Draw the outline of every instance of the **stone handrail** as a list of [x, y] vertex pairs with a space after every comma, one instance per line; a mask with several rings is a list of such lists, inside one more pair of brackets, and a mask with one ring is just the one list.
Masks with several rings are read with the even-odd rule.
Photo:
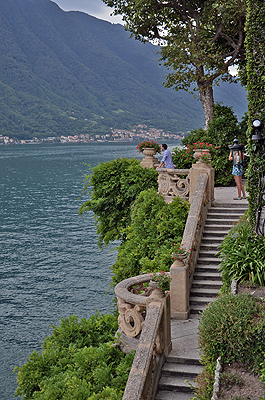
[[164, 298], [149, 297], [147, 301], [147, 310], [145, 320], [131, 369], [123, 396], [123, 400], [151, 400], [156, 392], [160, 372], [166, 356], [169, 354], [172, 349], [170, 327], [170, 299], [168, 293]]
[[158, 193], [162, 195], [167, 203], [168, 202], [172, 201], [174, 197], [178, 196], [182, 198], [188, 198], [190, 191], [190, 169], [177, 169], [157, 168], [158, 174]]
[[[123, 280], [115, 288], [115, 293], [118, 300], [120, 336], [122, 349], [126, 352], [136, 349], [136, 353], [124, 394], [123, 400], [151, 400], [153, 394], [156, 390], [158, 378], [165, 356], [169, 354], [172, 348], [170, 322], [170, 300], [169, 293], [163, 294], [150, 282], [151, 278], [150, 274], [145, 274]], [[149, 287], [143, 285], [149, 281]]]
[[[164, 298], [164, 294], [160, 292], [155, 283], [151, 279], [150, 274], [143, 274], [123, 280], [115, 286], [115, 292], [117, 299], [117, 303], [119, 314], [118, 320], [120, 331], [122, 334], [129, 338], [138, 338], [142, 330], [146, 315], [147, 305], [152, 298]], [[143, 285], [149, 282], [149, 286]], [[137, 346], [130, 345], [136, 349]]]
[[192, 282], [195, 267], [197, 262], [202, 234], [208, 210], [213, 199], [209, 195], [210, 191], [209, 187], [211, 183], [211, 177], [206, 169], [205, 173], [202, 171], [198, 176], [196, 186], [192, 196], [190, 210], [186, 223], [181, 244], [188, 252], [187, 258], [183, 260], [177, 259], [176, 260], [171, 267], [170, 271], [171, 281], [170, 287], [171, 299], [171, 315], [173, 318], [184, 319], [188, 319], [190, 312], [189, 299], [190, 289]]

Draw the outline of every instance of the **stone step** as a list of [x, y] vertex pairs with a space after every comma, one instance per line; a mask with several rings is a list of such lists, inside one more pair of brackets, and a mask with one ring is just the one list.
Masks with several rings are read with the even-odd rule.
[[210, 227], [205, 227], [204, 230], [203, 234], [202, 239], [209, 238], [217, 238], [222, 242], [225, 237], [229, 231], [231, 229], [225, 230], [215, 229], [209, 226]]
[[216, 272], [202, 272], [195, 270], [193, 277], [193, 279], [197, 281], [198, 280], [207, 280], [222, 281], [222, 279], [221, 275], [218, 271]]
[[210, 251], [199, 251], [199, 259], [212, 259], [216, 261], [216, 260], [220, 260], [218, 261], [221, 262], [221, 258], [220, 258], [215, 255], [219, 252], [208, 250]]
[[194, 393], [192, 392], [179, 392], [173, 391], [159, 390], [157, 394], [156, 395], [155, 400], [190, 400], [194, 398]]
[[217, 237], [203, 236], [201, 242], [201, 244], [202, 246], [215, 245], [217, 246], [221, 244], [223, 239], [221, 240]]
[[230, 228], [231, 226], [235, 226], [237, 224], [238, 220], [234, 220], [229, 218], [221, 219], [209, 218], [207, 217], [205, 224], [206, 227], [214, 225], [217, 226], [227, 227]]
[[238, 222], [239, 218], [244, 214], [242, 213], [238, 214], [238, 213], [231, 212], [227, 213], [223, 213], [217, 212], [212, 213], [209, 211], [207, 215], [207, 219], [208, 221], [214, 219], [221, 219], [237, 220]]
[[241, 207], [242, 208], [222, 207], [213, 207], [208, 210], [208, 214], [206, 215], [217, 214], [227, 214], [232, 213], [230, 214], [244, 215], [244, 213], [247, 208]]
[[196, 313], [196, 315], [200, 314], [206, 309], [206, 305], [203, 306], [199, 305], [192, 305], [192, 307], [190, 309], [191, 314], [195, 315]]
[[194, 289], [198, 288], [202, 288], [207, 289], [207, 288], [212, 289], [220, 289], [222, 285], [222, 281], [204, 280], [193, 280], [192, 287]]
[[206, 264], [204, 265], [210, 264], [215, 265], [213, 264], [217, 265], [220, 265], [221, 259], [222, 258], [212, 257], [201, 257], [201, 255], [200, 255], [197, 261], [197, 264]]
[[195, 364], [196, 365], [190, 364], [174, 363], [170, 362], [166, 362], [163, 367], [162, 370], [162, 374], [166, 376], [176, 375], [184, 377], [196, 377], [203, 369], [203, 367], [199, 365]]
[[235, 203], [237, 204], [231, 203], [222, 203], [214, 202], [211, 208], [211, 209], [216, 208], [224, 209], [222, 208], [229, 209], [246, 209], [244, 210], [248, 209], [248, 203]]
[[159, 390], [177, 391], [186, 392], [193, 392], [191, 385], [194, 387], [196, 384], [194, 378], [188, 378], [187, 381], [181, 377], [173, 376], [175, 377], [169, 376], [162, 376], [160, 379], [158, 386]]
[[[179, 355], [174, 355], [176, 354], [172, 351], [166, 358], [166, 362], [172, 363], [183, 364], [193, 365], [197, 365], [201, 366], [202, 365], [200, 362], [198, 355], [198, 353], [196, 353], [192, 356], [193, 355], [188, 355], [184, 357], [180, 357]], [[196, 319], [193, 317], [189, 319]]]
[[211, 243], [213, 244], [206, 243], [208, 244], [201, 243], [200, 250], [204, 252], [213, 251], [216, 253], [218, 252], [218, 245], [222, 244], [221, 243], [219, 240], [218, 243]]
[[216, 300], [217, 296], [213, 297], [208, 297], [194, 296], [190, 296], [190, 301], [191, 309], [193, 305], [203, 305], [203, 306], [213, 302]]
[[198, 288], [200, 287], [194, 288], [192, 286], [191, 291], [191, 296], [198, 297], [202, 296], [203, 297], [216, 297], [220, 291], [218, 288], [211, 289], [207, 288], [208, 289], [202, 288]]
[[197, 264], [195, 272], [219, 272], [219, 264]]

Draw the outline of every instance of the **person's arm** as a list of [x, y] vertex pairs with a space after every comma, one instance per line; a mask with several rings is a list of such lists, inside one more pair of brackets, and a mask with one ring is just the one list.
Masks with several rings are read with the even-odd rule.
[[162, 160], [161, 162], [157, 168], [155, 169], [161, 168], [165, 166], [165, 164]]
[[229, 156], [228, 160], [229, 158], [229, 161], [232, 161], [233, 160], [232, 153], [233, 152], [230, 152]]

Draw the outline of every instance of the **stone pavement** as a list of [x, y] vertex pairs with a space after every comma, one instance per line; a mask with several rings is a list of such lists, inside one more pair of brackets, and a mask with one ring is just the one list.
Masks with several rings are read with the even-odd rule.
[[218, 203], [225, 203], [230, 204], [228, 203], [239, 204], [248, 204], [247, 200], [246, 199], [242, 200], [233, 200], [233, 198], [237, 197], [237, 190], [236, 186], [232, 187], [216, 187], [214, 188], [214, 192], [215, 202]]
[[199, 354], [198, 335], [199, 318], [198, 315], [191, 315], [188, 320], [181, 320], [171, 319], [172, 348], [169, 358], [179, 358], [185, 360], [199, 360], [200, 358]]

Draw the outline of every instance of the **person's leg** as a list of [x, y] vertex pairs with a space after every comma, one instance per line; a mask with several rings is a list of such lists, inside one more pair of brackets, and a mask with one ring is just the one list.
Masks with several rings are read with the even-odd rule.
[[245, 190], [242, 180], [242, 176], [243, 175], [239, 176], [240, 180], [240, 184], [242, 193], [242, 196], [245, 198], [246, 197]]
[[235, 182], [237, 187], [238, 193], [238, 198], [241, 199], [241, 187], [240, 180], [240, 176], [234, 175]]

